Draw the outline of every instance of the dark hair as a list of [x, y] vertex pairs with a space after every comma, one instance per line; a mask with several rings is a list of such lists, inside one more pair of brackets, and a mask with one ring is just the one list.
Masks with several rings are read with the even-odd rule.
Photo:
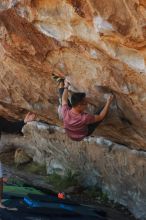
[[71, 105], [74, 107], [81, 103], [85, 97], [87, 95], [84, 93], [73, 93], [71, 97]]

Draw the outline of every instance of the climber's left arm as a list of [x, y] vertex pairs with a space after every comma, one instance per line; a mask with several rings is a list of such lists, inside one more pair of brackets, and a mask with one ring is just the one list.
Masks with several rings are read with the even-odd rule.
[[69, 85], [70, 85], [68, 81], [65, 80], [64, 91], [62, 97], [62, 106], [66, 104], [68, 104], [68, 89]]

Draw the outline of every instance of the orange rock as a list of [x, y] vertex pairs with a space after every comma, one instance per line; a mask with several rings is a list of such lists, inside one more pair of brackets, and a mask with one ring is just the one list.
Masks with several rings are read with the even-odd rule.
[[107, 118], [95, 132], [95, 135], [100, 135], [133, 148], [145, 149], [146, 143], [145, 131], [146, 127], [146, 73], [145, 62], [146, 56], [145, 47], [146, 43], [145, 38], [145, 4], [142, 0], [139, 4], [134, 0], [129, 1], [101, 0], [103, 1], [86, 0], [82, 1], [78, 0], [74, 1], [70, 0], [66, 1], [56, 0], [49, 1], [45, 0], [29, 1], [16, 1], [14, 5], [12, 0], [8, 1], [4, 0], [0, 7], [0, 108], [0, 115], [7, 118], [15, 119], [22, 118], [27, 111], [32, 111], [37, 113], [41, 120], [61, 126], [62, 122], [58, 119], [57, 110], [58, 101], [56, 84], [51, 77], [53, 72], [61, 73], [63, 77], [68, 75], [75, 91], [82, 91], [87, 93], [91, 100], [91, 104], [88, 110], [92, 113], [101, 105], [105, 103], [107, 95], [111, 92], [115, 95], [116, 99]]

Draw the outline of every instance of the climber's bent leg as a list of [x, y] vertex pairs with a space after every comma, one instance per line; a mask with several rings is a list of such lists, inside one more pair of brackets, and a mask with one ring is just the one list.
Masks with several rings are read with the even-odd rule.
[[[61, 111], [62, 105], [62, 97], [64, 90], [64, 86], [63, 88], [59, 88], [59, 102], [58, 111], [59, 119], [62, 120], [63, 119]], [[70, 102], [68, 98], [68, 106], [71, 107], [72, 107]]]
[[64, 90], [64, 86], [63, 88], [59, 88], [59, 104], [62, 105], [62, 97]]
[[[62, 97], [64, 90], [64, 86], [63, 88], [59, 88], [59, 104], [62, 105]], [[70, 102], [68, 98], [68, 106], [71, 107], [72, 107]]]

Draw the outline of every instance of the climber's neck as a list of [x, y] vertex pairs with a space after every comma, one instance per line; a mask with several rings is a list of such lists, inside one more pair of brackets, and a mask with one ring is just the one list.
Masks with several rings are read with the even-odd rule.
[[83, 112], [83, 111], [80, 107], [76, 106], [78, 107], [72, 107], [71, 111], [76, 114], [84, 113]]

